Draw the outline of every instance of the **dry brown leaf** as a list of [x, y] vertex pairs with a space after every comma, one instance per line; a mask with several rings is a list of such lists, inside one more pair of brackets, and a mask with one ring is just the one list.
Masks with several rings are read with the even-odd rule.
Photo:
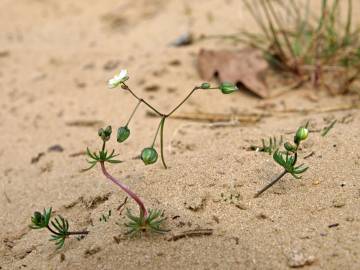
[[246, 48], [246, 49], [235, 51], [222, 50], [218, 51], [201, 49], [198, 58], [198, 65], [200, 76], [205, 80], [209, 80], [216, 76], [222, 81], [230, 82], [236, 84], [240, 83], [252, 92], [260, 97], [264, 98], [269, 96], [269, 90], [266, 84], [264, 76], [265, 72], [268, 68], [268, 64], [262, 55], [261, 51], [251, 48]]

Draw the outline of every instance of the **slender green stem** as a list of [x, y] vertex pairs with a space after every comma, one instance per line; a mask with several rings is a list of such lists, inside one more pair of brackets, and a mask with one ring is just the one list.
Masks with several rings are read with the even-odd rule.
[[186, 96], [184, 100], [177, 105], [171, 112], [164, 116], [167, 117], [168, 117], [174, 113], [179, 107], [185, 103], [196, 90], [201, 89], [198, 87], [194, 87], [190, 93]]
[[275, 10], [272, 5], [271, 1], [267, 0], [265, 4], [267, 3], [267, 4], [272, 15], [274, 19], [276, 24], [278, 25], [279, 29], [281, 29], [280, 32], [282, 34], [285, 41], [285, 43], [290, 53], [295, 60], [296, 60], [296, 56], [291, 45], [288, 35], [286, 31], [282, 31], [285, 29], [281, 23], [281, 22], [277, 15]]
[[164, 137], [164, 126], [166, 118], [167, 117], [163, 117], [160, 123], [161, 129], [160, 136], [160, 140], [161, 144], [160, 142], [161, 154], [161, 158], [163, 165], [165, 168], [166, 170], [167, 168], [167, 166], [165, 162], [164, 151], [164, 141], [163, 143]]
[[272, 34], [275, 45], [278, 48], [280, 56], [282, 57], [285, 62], [287, 59], [286, 55], [283, 50], [282, 46], [278, 38], [277, 33], [272, 20], [268, 9], [267, 9], [265, 0], [261, 0], [261, 6], [264, 11], [269, 27], [270, 30]]
[[154, 137], [153, 142], [151, 146], [152, 147], [154, 147], [156, 140], [157, 137], [163, 120], [163, 118], [162, 118], [159, 124]]
[[129, 91], [139, 102], [143, 102], [145, 104], [156, 113], [160, 116], [164, 115], [161, 113], [146, 101], [143, 99], [138, 97], [124, 82], [123, 84], [123, 88]]
[[284, 176], [288, 173], [287, 172], [286, 170], [284, 171], [277, 177], [271, 182], [262, 189], [255, 194], [254, 197], [255, 198], [259, 197], [260, 195], [272, 186], [277, 182]]
[[352, 0], [348, 0], [348, 9], [347, 20], [345, 32], [345, 36], [343, 41], [344, 45], [350, 45], [348, 44], [350, 41], [350, 37], [352, 21]]
[[[139, 97], [124, 83], [123, 82], [122, 87], [122, 88], [128, 91], [139, 101], [133, 112], [130, 117], [128, 122], [127, 122], [126, 126], [128, 125], [135, 112], [140, 104], [140, 103], [144, 103], [146, 105], [157, 114], [161, 117], [161, 120], [158, 128], [155, 135], [152, 145], [152, 148], [154, 145], [160, 129], [161, 150], [161, 156], [162, 162], [166, 170], [167, 167], [164, 156], [164, 146], [163, 148], [164, 140], [164, 127], [165, 119], [170, 116], [184, 104], [191, 96], [196, 90], [201, 89], [201, 87], [195, 86], [190, 92], [176, 107], [167, 114], [164, 114], [159, 111], [143, 99]], [[219, 87], [212, 87], [208, 89], [219, 89]], [[103, 144], [103, 151], [105, 146]]]
[[102, 147], [102, 151], [104, 151], [105, 150], [106, 142], [107, 141], [103, 141]]
[[129, 124], [135, 113], [142, 101], [140, 100], [138, 100], [138, 102], [132, 113], [129, 118], [125, 126], [127, 127]]

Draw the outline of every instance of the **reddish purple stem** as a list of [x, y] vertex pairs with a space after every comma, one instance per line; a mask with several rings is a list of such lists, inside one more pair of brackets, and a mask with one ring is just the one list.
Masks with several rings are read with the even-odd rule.
[[105, 167], [105, 166], [104, 162], [100, 162], [102, 171], [105, 176], [110, 180], [117, 185], [124, 191], [133, 199], [134, 199], [137, 204], [139, 205], [140, 211], [140, 216], [143, 216], [145, 219], [147, 216], [147, 211], [143, 203], [140, 198], [125, 185], [108, 173]]

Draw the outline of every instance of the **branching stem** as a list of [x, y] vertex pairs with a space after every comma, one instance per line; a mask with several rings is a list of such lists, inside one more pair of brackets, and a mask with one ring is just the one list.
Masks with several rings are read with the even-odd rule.
[[[167, 169], [167, 166], [165, 162], [164, 153], [164, 126], [166, 118], [170, 116], [182, 106], [191, 96], [196, 90], [201, 89], [201, 87], [195, 86], [190, 92], [176, 107], [167, 114], [164, 114], [159, 111], [145, 100], [139, 97], [124, 83], [123, 82], [122, 88], [130, 92], [134, 98], [135, 97], [138, 101], [138, 104], [137, 104], [128, 121], [126, 125], [127, 127], [140, 104], [143, 103], [148, 106], [148, 107], [162, 118], [160, 122], [159, 126], [156, 132], [152, 145], [152, 147], [154, 146], [159, 130], [160, 130], [161, 152], [161, 157], [164, 168]], [[215, 88], [208, 88], [211, 89], [219, 89], [214, 87]]]

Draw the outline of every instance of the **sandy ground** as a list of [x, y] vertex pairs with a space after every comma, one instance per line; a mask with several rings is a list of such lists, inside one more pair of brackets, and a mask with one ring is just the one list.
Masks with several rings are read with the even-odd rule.
[[[126, 220], [116, 209], [126, 196], [101, 175], [99, 168], [85, 173], [79, 171], [87, 165], [81, 152], [88, 146], [94, 150], [101, 146], [96, 134], [99, 127], [110, 124], [115, 128], [125, 123], [136, 101], [121, 90], [107, 90], [105, 81], [121, 68], [128, 68], [131, 77], [129, 84], [134, 90], [164, 112], [174, 107], [193, 86], [201, 83], [196, 68], [196, 55], [201, 48], [230, 48], [231, 44], [215, 41], [179, 48], [168, 47], [169, 43], [190, 28], [195, 34], [231, 33], [243, 26], [253, 27], [239, 2], [214, 0], [189, 1], [141, 0], [105, 1], [1, 0], [0, 5], [0, 192], [0, 269], [288, 269], [294, 261], [308, 260], [307, 269], [360, 269], [360, 168], [359, 140], [360, 114], [358, 110], [350, 110], [307, 114], [271, 115], [254, 124], [238, 123], [212, 124], [169, 119], [166, 128], [166, 153], [169, 169], [165, 171], [160, 163], [145, 167], [136, 157], [142, 149], [150, 144], [159, 119], [147, 116], [145, 106], [136, 115], [131, 125], [131, 139], [122, 145], [111, 142], [109, 146], [116, 149], [124, 163], [108, 168], [112, 173], [120, 177], [139, 194], [150, 208], [164, 209], [168, 218], [165, 225], [172, 231], [163, 236], [147, 236], [131, 239], [124, 236], [125, 228], [116, 225]], [[304, 87], [284, 96], [264, 101], [246, 93], [225, 96], [217, 92], [198, 93], [178, 112], [245, 113], [264, 113], [264, 107], [276, 110], [306, 109], [315, 110], [331, 108], [359, 102], [357, 94], [332, 98], [325, 93]], [[253, 194], [281, 171], [268, 154], [249, 151], [248, 147], [269, 136], [285, 134], [289, 140], [298, 126], [310, 120], [312, 129], [318, 131], [335, 119], [339, 121], [325, 138], [315, 131], [302, 147], [302, 156], [309, 156], [304, 162], [311, 167], [299, 181], [288, 176], [261, 197], [254, 200]], [[31, 231], [28, 226], [32, 212], [49, 206], [69, 220], [72, 229], [87, 229], [91, 232], [84, 240], [68, 239], [63, 250], [57, 252], [46, 231]], [[192, 229], [213, 229], [212, 235], [168, 241], [171, 236]], [[98, 219], [111, 209], [113, 214], [107, 223]], [[47, 151], [53, 145], [60, 145], [64, 152]], [[136, 210], [136, 205], [130, 200], [126, 206]], [[37, 162], [31, 160], [44, 152]]]

